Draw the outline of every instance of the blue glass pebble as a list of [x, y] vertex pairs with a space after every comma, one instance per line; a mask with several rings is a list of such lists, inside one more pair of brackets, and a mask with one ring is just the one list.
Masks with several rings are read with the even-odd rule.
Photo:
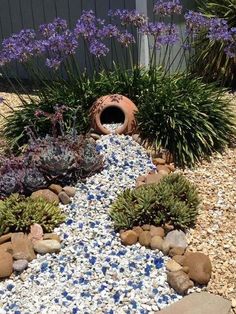
[[6, 288], [7, 288], [8, 291], [11, 291], [14, 287], [14, 285], [12, 284], [8, 284]]

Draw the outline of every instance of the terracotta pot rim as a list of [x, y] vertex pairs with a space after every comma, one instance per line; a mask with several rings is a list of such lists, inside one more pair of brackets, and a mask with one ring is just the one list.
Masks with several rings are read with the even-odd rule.
[[99, 127], [104, 134], [111, 134], [112, 132], [106, 128], [105, 128], [101, 122], [101, 116], [105, 109], [112, 107], [116, 107], [117, 108], [123, 112], [125, 118], [123, 124], [114, 131], [115, 134], [120, 134], [124, 132], [124, 131], [127, 127], [129, 121], [128, 120], [127, 113], [124, 107], [123, 109], [119, 104], [115, 103], [107, 103], [101, 111], [96, 117], [95, 119], [98, 127]]

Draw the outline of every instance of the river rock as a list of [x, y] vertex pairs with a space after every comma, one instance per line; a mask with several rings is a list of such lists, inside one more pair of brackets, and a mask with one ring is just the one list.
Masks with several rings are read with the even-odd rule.
[[58, 195], [62, 190], [62, 187], [60, 185], [56, 184], [51, 184], [49, 187], [49, 189], [53, 192]]
[[70, 197], [68, 196], [66, 192], [63, 191], [59, 193], [58, 196], [62, 204], [65, 205], [69, 204], [71, 201]]
[[139, 226], [135, 226], [135, 228], [134, 226], [132, 230], [137, 234], [138, 238], [139, 236], [143, 231], [143, 229]]
[[5, 234], [1, 236], [0, 237], [0, 244], [10, 241], [11, 241], [11, 237], [12, 233], [8, 233], [6, 234]]
[[150, 231], [151, 225], [149, 224], [146, 224], [142, 225], [143, 232], [144, 231]]
[[0, 245], [0, 257], [2, 252], [7, 252], [11, 254], [13, 254], [13, 252], [12, 243], [10, 242], [6, 242]]
[[159, 236], [163, 238], [165, 234], [164, 229], [162, 227], [158, 227], [151, 225], [150, 229], [150, 233], [152, 237], [157, 236]]
[[14, 271], [21, 272], [25, 270], [28, 266], [28, 261], [26, 260], [17, 260], [13, 262], [13, 267]]
[[30, 226], [30, 232], [28, 236], [31, 241], [33, 242], [38, 240], [42, 240], [43, 238], [43, 230], [41, 226], [38, 224], [36, 223]]
[[55, 233], [45, 233], [43, 237], [43, 240], [55, 240], [59, 242], [60, 243], [61, 241], [60, 236]]
[[138, 240], [138, 236], [136, 232], [132, 230], [128, 230], [126, 231], [125, 231], [120, 234], [121, 242], [125, 245], [131, 245], [136, 244]]
[[58, 195], [51, 191], [52, 190], [46, 189], [43, 189], [36, 191], [31, 194], [31, 198], [35, 199], [40, 198], [42, 198], [48, 202], [57, 204], [57, 205], [59, 204], [59, 200]]
[[172, 272], [174, 271], [178, 271], [182, 269], [182, 267], [175, 261], [171, 259], [172, 260], [169, 260], [166, 264], [166, 268], [167, 270]]
[[70, 197], [74, 197], [76, 193], [76, 189], [73, 187], [69, 186], [65, 186], [63, 189], [64, 192]]
[[168, 255], [170, 249], [170, 245], [168, 241], [165, 239], [164, 239], [162, 243], [162, 246], [161, 251], [162, 251], [164, 255]]
[[143, 231], [139, 236], [139, 240], [138, 238], [140, 245], [147, 247], [149, 247], [151, 242], [151, 236], [149, 231]]
[[185, 249], [181, 247], [173, 247], [175, 248], [171, 248], [169, 252], [169, 256], [172, 257], [176, 255], [183, 255], [185, 251]]
[[171, 172], [168, 166], [166, 165], [157, 165], [157, 168], [158, 172], [162, 170], [163, 170], [169, 174]]
[[187, 240], [185, 234], [182, 230], [175, 230], [171, 231], [167, 234], [165, 239], [169, 242], [171, 248], [178, 247], [182, 247], [180, 248], [186, 249], [187, 245]]
[[167, 273], [167, 281], [172, 288], [178, 293], [182, 295], [187, 293], [188, 289], [192, 288], [194, 285], [194, 284], [189, 278], [187, 274], [181, 270], [178, 271], [170, 272]]
[[185, 266], [189, 267], [189, 272], [188, 274], [190, 278], [191, 279], [197, 283], [202, 284], [207, 284], [209, 281], [211, 277], [212, 267], [211, 262], [208, 256], [202, 253], [188, 253], [185, 257], [183, 262], [183, 266]]
[[34, 243], [34, 250], [38, 253], [42, 254], [51, 253], [58, 253], [60, 251], [61, 247], [60, 243], [56, 240], [41, 240]]
[[26, 260], [30, 262], [31, 261], [36, 258], [36, 256], [34, 252], [32, 242], [31, 242], [26, 234], [20, 232], [18, 233], [13, 233], [11, 239], [12, 246], [13, 252], [13, 258], [16, 260]]
[[154, 249], [162, 250], [163, 241], [164, 241], [162, 237], [158, 236], [155, 236], [151, 238], [151, 240], [150, 245], [151, 249], [156, 250]]
[[13, 271], [13, 259], [11, 254], [7, 252], [1, 252], [0, 259], [0, 278], [5, 278], [11, 276], [11, 275]]
[[183, 262], [185, 258], [183, 255], [176, 255], [172, 257], [172, 259], [182, 266], [183, 266]]
[[153, 164], [156, 165], [165, 165], [166, 163], [166, 161], [162, 158], [154, 158], [153, 160]]
[[145, 181], [145, 182], [147, 185], [150, 184], [159, 183], [160, 181], [163, 177], [164, 176], [158, 173], [151, 173], [147, 175]]

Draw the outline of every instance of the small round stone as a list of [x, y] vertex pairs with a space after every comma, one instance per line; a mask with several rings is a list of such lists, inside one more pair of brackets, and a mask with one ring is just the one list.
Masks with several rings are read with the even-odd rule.
[[13, 267], [14, 271], [21, 272], [25, 270], [28, 266], [28, 261], [26, 260], [16, 260], [15, 262], [14, 260]]
[[151, 242], [151, 236], [149, 231], [143, 231], [139, 236], [139, 242], [142, 246], [149, 247]]
[[138, 236], [136, 232], [132, 230], [129, 230], [122, 232], [120, 236], [121, 240], [121, 242], [125, 245], [131, 245], [136, 244], [138, 240]]
[[151, 249], [156, 250], [154, 249], [162, 250], [163, 242], [164, 241], [162, 237], [158, 236], [155, 236], [151, 238], [151, 240], [150, 245]]

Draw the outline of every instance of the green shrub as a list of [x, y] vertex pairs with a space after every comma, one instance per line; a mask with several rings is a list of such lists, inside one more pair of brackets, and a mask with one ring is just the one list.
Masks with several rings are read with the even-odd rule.
[[174, 75], [167, 78], [163, 78], [156, 87], [156, 91], [151, 91], [144, 96], [140, 101], [137, 116], [139, 130], [143, 139], [147, 140], [149, 144], [153, 145], [158, 149], [162, 147], [168, 150], [172, 155], [176, 164], [180, 166], [191, 166], [202, 159], [207, 157], [215, 151], [219, 151], [230, 142], [235, 133], [234, 117], [229, 104], [230, 103], [223, 99], [224, 94], [222, 90], [218, 89], [212, 84], [205, 84], [200, 79], [191, 77], [184, 75]]
[[[209, 40], [204, 34], [197, 39], [197, 48], [195, 52], [193, 67], [194, 72], [203, 77], [209, 81], [216, 80], [220, 80], [230, 85], [236, 86], [236, 64], [234, 58], [229, 58], [224, 51], [227, 45], [227, 42]], [[198, 3], [198, 7], [200, 11], [205, 15], [211, 17], [218, 17], [222, 18], [226, 20], [230, 28], [236, 27], [236, 0], [199, 0]]]
[[56, 204], [49, 203], [42, 199], [34, 200], [30, 198], [25, 198], [16, 194], [12, 194], [11, 196], [0, 202], [0, 235], [10, 232], [16, 232], [20, 231], [27, 232], [32, 224], [36, 223], [40, 224], [45, 232], [52, 232], [55, 227], [62, 223], [65, 219], [65, 217], [62, 213], [60, 208]]
[[167, 222], [171, 222], [175, 227], [184, 229], [194, 224], [197, 214], [197, 209], [199, 204], [199, 200], [197, 192], [195, 188], [186, 178], [179, 174], [171, 174], [162, 179], [159, 184], [153, 184], [144, 186], [137, 189], [128, 189], [118, 196], [117, 200], [113, 204], [110, 213], [111, 218], [114, 220], [115, 228], [118, 229], [127, 229], [138, 225], [149, 224], [160, 225]]

